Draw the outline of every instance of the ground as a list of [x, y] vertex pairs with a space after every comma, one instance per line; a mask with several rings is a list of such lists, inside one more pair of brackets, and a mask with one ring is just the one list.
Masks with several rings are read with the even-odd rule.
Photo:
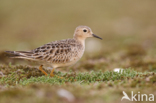
[[[26, 103], [30, 102], [37, 103], [65, 103], [69, 102], [74, 103], [102, 103], [106, 102], [111, 103], [121, 103], [119, 102], [127, 103], [132, 102], [125, 99], [121, 100], [123, 96], [123, 90], [130, 98], [132, 93], [137, 94], [136, 98], [138, 99], [141, 94], [147, 94], [149, 100], [151, 94], [153, 94], [156, 100], [156, 31], [156, 21], [155, 17], [156, 1], [143, 1], [141, 0], [133, 2], [130, 0], [124, 1], [126, 0], [116, 1], [117, 0], [93, 1], [87, 0], [83, 2], [79, 0], [74, 2], [68, 1], [62, 3], [61, 1], [46, 1], [44, 2], [36, 0], [36, 3], [29, 0], [25, 2], [16, 0], [10, 2], [2, 0], [0, 2], [0, 69], [0, 103]], [[86, 50], [80, 61], [70, 67], [56, 69], [54, 77], [46, 76], [38, 70], [40, 64], [20, 59], [12, 59], [8, 57], [10, 56], [3, 51], [8, 50], [30, 50], [49, 42], [62, 39], [72, 38], [75, 27], [79, 25], [86, 25], [90, 27], [95, 34], [103, 38], [103, 40], [99, 40], [95, 38], [86, 39]], [[115, 68], [119, 68], [120, 72], [114, 72]], [[50, 70], [46, 70], [47, 67], [43, 66], [46, 72], [50, 73]], [[143, 102], [147, 102], [145, 96]]]

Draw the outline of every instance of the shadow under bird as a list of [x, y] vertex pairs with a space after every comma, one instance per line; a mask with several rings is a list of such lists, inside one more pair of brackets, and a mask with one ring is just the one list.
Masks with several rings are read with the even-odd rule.
[[74, 34], [72, 39], [66, 39], [58, 41], [54, 41], [37, 48], [33, 50], [27, 51], [7, 51], [5, 52], [13, 54], [13, 58], [19, 58], [26, 59], [39, 62], [43, 64], [39, 67], [39, 70], [43, 72], [46, 75], [48, 75], [42, 68], [43, 65], [47, 65], [52, 67], [53, 68], [50, 74], [51, 77], [55, 76], [54, 75], [53, 73], [56, 68], [69, 66], [77, 62], [82, 56], [85, 50], [85, 39], [89, 37], [94, 37], [99, 39], [103, 39], [102, 38], [94, 34], [93, 33], [91, 29], [87, 26], [78, 26], [75, 30]]

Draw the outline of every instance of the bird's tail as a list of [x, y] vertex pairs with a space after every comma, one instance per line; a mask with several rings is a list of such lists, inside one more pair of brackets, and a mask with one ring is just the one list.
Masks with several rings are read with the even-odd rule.
[[5, 51], [5, 52], [10, 54], [9, 57], [14, 58], [21, 58], [26, 59], [33, 60], [33, 58], [32, 53], [33, 55], [32, 51]]

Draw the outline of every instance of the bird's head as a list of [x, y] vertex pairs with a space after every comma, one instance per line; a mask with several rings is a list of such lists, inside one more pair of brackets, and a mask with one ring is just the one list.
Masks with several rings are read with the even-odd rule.
[[74, 36], [74, 38], [80, 40], [84, 40], [89, 37], [94, 37], [102, 40], [102, 38], [94, 34], [91, 29], [87, 26], [78, 26], [75, 31]]

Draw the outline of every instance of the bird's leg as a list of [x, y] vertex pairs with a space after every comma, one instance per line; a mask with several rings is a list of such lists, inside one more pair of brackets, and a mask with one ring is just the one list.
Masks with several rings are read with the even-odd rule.
[[53, 71], [54, 73], [55, 68], [53, 68], [50, 74], [51, 77], [54, 77]]
[[43, 65], [40, 65], [39, 70], [47, 76], [48, 74], [42, 69]]
[[[55, 68], [53, 68], [50, 74], [51, 77], [54, 77], [54, 72]], [[61, 77], [57, 76], [57, 77], [62, 79], [64, 77]]]

